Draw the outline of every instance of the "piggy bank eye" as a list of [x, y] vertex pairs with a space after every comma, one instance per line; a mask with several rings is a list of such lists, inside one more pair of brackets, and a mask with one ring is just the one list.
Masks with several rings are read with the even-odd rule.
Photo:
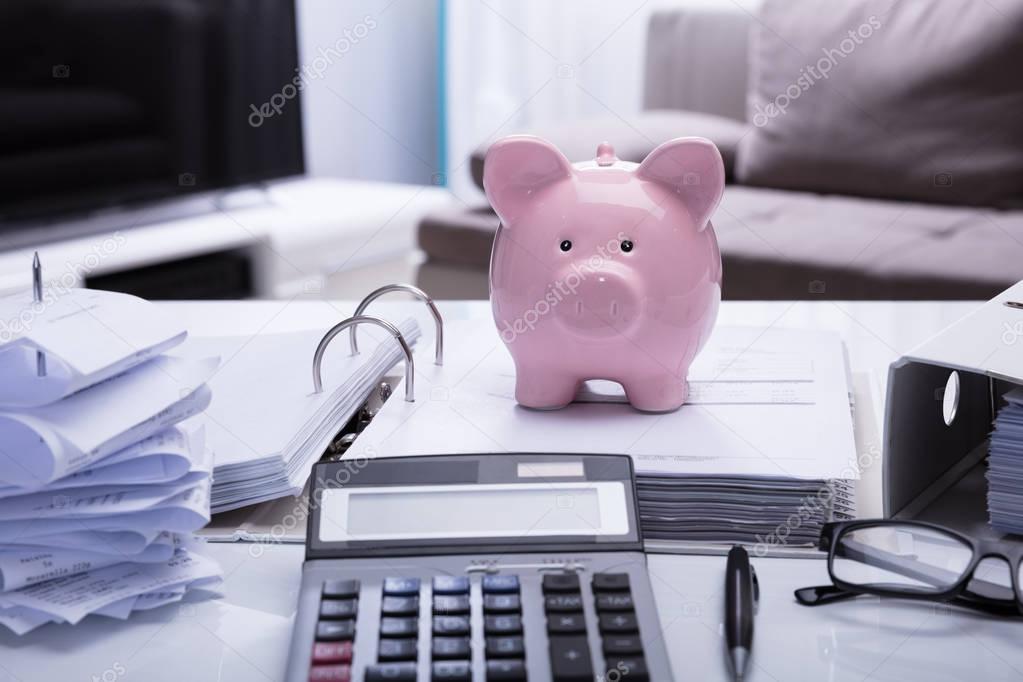
[[623, 240], [620, 245], [621, 250], [627, 253], [632, 251], [634, 247], [633, 241], [627, 240]]
[[566, 239], [560, 243], [560, 247], [561, 251], [565, 252], [569, 251], [572, 247], [572, 242]]

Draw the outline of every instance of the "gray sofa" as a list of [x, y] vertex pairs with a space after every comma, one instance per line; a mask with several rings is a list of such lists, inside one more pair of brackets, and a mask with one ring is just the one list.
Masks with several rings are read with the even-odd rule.
[[[686, 134], [710, 137], [722, 151], [730, 179], [714, 222], [724, 260], [725, 299], [976, 299], [989, 297], [1023, 278], [1023, 130], [1018, 123], [1023, 83], [1013, 62], [1007, 63], [992, 77], [992, 61], [1019, 57], [1011, 32], [1020, 30], [1022, 12], [1012, 7], [997, 22], [1006, 25], [1005, 50], [976, 36], [992, 37], [991, 16], [961, 16], [959, 5], [944, 12], [949, 27], [947, 45], [940, 42], [943, 8], [933, 0], [929, 33], [917, 40], [916, 18], [899, 9], [880, 17], [828, 16], [791, 9], [810, 0], [768, 0], [758, 18], [736, 9], [682, 9], [657, 12], [648, 23], [643, 113], [527, 130], [553, 141], [574, 161], [592, 158], [597, 143], [608, 138], [622, 159], [639, 161], [661, 141]], [[427, 256], [419, 271], [419, 285], [441, 297], [487, 296], [486, 271], [497, 218], [482, 201], [480, 207], [427, 215], [419, 227], [419, 245]], [[831, 49], [835, 74], [810, 82], [786, 111], [760, 126], [746, 120], [763, 112], [797, 75]], [[862, 39], [844, 55], [837, 55], [847, 29], [859, 26]], [[485, 147], [475, 153], [470, 169], [480, 187]], [[941, 64], [928, 52], [937, 41]], [[876, 75], [891, 71], [890, 81]]]

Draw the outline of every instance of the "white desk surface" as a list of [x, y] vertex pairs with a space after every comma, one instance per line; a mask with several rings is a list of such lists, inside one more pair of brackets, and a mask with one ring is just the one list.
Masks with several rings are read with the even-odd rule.
[[[301, 545], [211, 545], [211, 553], [221, 562], [225, 575], [224, 598], [169, 606], [134, 616], [125, 622], [93, 616], [78, 626], [47, 626], [24, 637], [0, 633], [0, 682], [45, 680], [158, 681], [258, 681], [283, 679], [303, 555]], [[753, 559], [761, 582], [762, 599], [755, 627], [755, 644], [748, 682], [803, 680], [824, 681], [861, 680], [1023, 680], [1023, 647], [1019, 646], [1020, 625], [945, 607], [863, 597], [846, 603], [814, 608], [798, 606], [791, 595], [795, 588], [828, 582], [824, 562], [807, 559]], [[724, 303], [719, 319], [722, 324], [767, 324], [835, 329], [846, 339], [853, 371], [871, 371], [882, 388], [888, 363], [973, 308], [972, 303], [856, 303], [813, 302]], [[721, 632], [723, 556], [651, 555], [648, 568], [677, 682], [726, 680]], [[168, 303], [166, 308], [187, 318], [191, 331], [204, 334], [276, 331], [329, 325], [353, 311], [353, 302], [282, 302]], [[441, 312], [449, 319], [490, 315], [487, 302], [443, 303]]]

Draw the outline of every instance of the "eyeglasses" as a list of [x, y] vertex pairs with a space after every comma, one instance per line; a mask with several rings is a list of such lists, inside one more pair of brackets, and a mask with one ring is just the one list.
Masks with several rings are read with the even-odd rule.
[[795, 590], [795, 596], [800, 605], [815, 606], [866, 594], [935, 601], [944, 601], [995, 615], [1016, 616], [1023, 614], [1021, 562], [1023, 558], [1023, 545], [969, 538], [955, 531], [931, 523], [890, 520], [858, 520], [825, 524], [821, 531], [819, 549], [828, 551], [828, 570], [833, 584]]

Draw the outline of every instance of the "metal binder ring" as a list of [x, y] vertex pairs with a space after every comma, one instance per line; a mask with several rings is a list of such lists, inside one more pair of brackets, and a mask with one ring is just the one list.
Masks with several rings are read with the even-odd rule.
[[[371, 302], [385, 294], [393, 292], [406, 292], [412, 294], [426, 303], [435, 321], [435, 365], [443, 365], [443, 322], [440, 314], [432, 298], [424, 291], [414, 286], [406, 284], [391, 284], [379, 288], [367, 295], [359, 304], [353, 316], [361, 316]], [[352, 354], [358, 354], [356, 335], [356, 331], [353, 327], [350, 333], [350, 347]]]
[[379, 318], [367, 316], [354, 316], [339, 323], [330, 329], [319, 342], [314, 355], [313, 364], [313, 375], [314, 393], [322, 393], [322, 385], [321, 368], [323, 356], [329, 343], [339, 334], [346, 329], [365, 323], [372, 324], [384, 328], [397, 340], [405, 356], [405, 401], [414, 402], [414, 363], [411, 349], [399, 329], [390, 323]]

